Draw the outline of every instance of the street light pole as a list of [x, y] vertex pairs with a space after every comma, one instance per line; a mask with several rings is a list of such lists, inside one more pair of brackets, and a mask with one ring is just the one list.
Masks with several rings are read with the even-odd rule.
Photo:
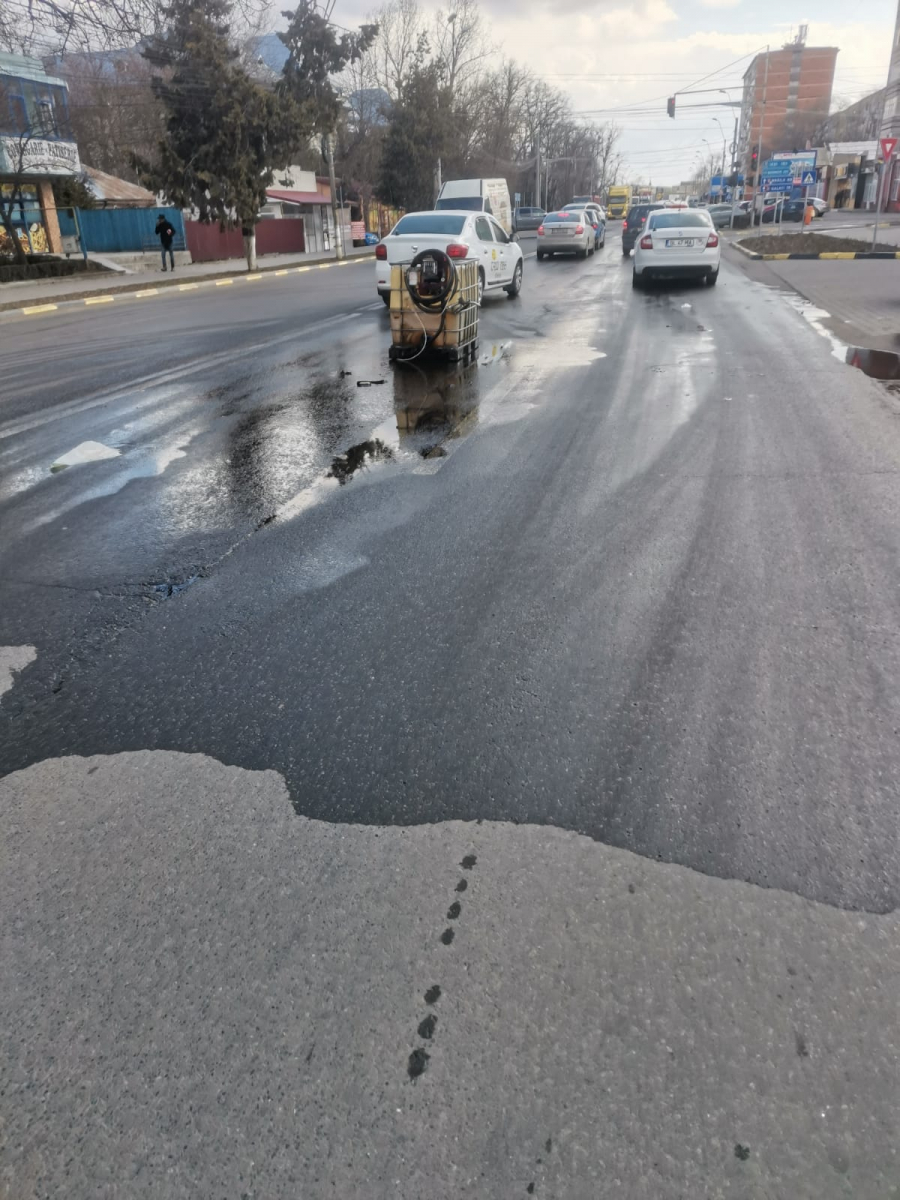
[[726, 151], [727, 140], [725, 136], [723, 127], [719, 118], [714, 116], [712, 119], [718, 125], [723, 138], [722, 163], [720, 178], [720, 183], [721, 199], [724, 200], [724, 185], [725, 173]]

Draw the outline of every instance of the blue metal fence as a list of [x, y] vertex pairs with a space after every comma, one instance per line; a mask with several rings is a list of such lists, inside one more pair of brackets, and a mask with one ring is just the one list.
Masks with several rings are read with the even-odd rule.
[[[159, 248], [159, 240], [154, 231], [159, 214], [163, 213], [175, 231], [174, 250], [186, 249], [184, 222], [181, 210], [173, 207], [148, 209], [78, 209], [77, 213], [85, 248], [92, 253], [139, 252]], [[59, 209], [58, 214], [62, 237], [76, 237], [76, 225], [72, 210]]]

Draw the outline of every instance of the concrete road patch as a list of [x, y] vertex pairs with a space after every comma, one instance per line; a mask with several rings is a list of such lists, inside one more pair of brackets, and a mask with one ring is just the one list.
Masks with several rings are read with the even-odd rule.
[[896, 1132], [900, 934], [898, 919], [843, 912], [771, 890], [709, 878], [548, 828], [456, 822], [408, 829], [333, 825], [297, 818], [278, 774], [227, 768], [208, 758], [159, 751], [46, 761], [0, 782], [4, 834], [0, 847], [0, 1019], [5, 1041], [0, 1087], [0, 1196], [243, 1197], [555, 1197], [887, 1198], [900, 1196]]

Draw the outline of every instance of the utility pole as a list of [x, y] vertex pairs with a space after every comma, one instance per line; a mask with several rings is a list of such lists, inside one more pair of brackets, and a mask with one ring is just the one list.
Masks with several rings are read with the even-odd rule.
[[874, 253], [877, 241], [878, 221], [882, 200], [881, 195], [884, 178], [887, 165], [887, 161], [882, 161], [878, 169], [878, 173], [876, 185], [875, 208], [874, 219], [872, 245], [872, 251]]
[[436, 164], [434, 175], [434, 198], [435, 204], [439, 196], [442, 186], [442, 159], [439, 157]]
[[738, 141], [739, 121], [738, 116], [735, 117], [734, 136], [731, 149], [731, 175], [735, 182], [732, 185], [732, 207], [730, 219], [730, 227], [733, 231], [734, 225], [735, 210], [737, 201], [737, 170], [736, 161]]
[[535, 147], [535, 165], [536, 169], [535, 190], [535, 207], [541, 207], [541, 160], [540, 143], [538, 138]]
[[[331, 202], [331, 207], [335, 233], [335, 256], [339, 260], [344, 258], [343, 237], [343, 229], [338, 217], [338, 205], [333, 146], [333, 134], [329, 133], [326, 137], [327, 157], [329, 171]], [[341, 211], [341, 220], [343, 215]]]

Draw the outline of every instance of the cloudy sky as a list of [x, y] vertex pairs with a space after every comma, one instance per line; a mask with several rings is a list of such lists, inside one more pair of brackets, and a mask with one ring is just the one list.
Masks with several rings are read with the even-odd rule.
[[[683, 109], [673, 122], [665, 114], [666, 96], [716, 71], [716, 76], [698, 87], [732, 87], [730, 99], [740, 100], [740, 79], [755, 50], [788, 42], [801, 23], [809, 24], [808, 44], [839, 46], [834, 97], [848, 103], [885, 84], [896, 11], [896, 0], [868, 0], [852, 5], [843, 0], [817, 0], [811, 11], [808, 0], [641, 0], [631, 4], [618, 0], [482, 0], [497, 47], [569, 93], [577, 110], [616, 120], [623, 130], [622, 146], [635, 175], [662, 183], [674, 183], [689, 177], [698, 152], [707, 153], [704, 137], [721, 153], [722, 135], [713, 117], [717, 115], [731, 142], [735, 109], [725, 107], [693, 114]], [[354, 0], [337, 0], [333, 20], [351, 25], [375, 5]], [[436, 0], [424, 0], [423, 8], [436, 7]]]

